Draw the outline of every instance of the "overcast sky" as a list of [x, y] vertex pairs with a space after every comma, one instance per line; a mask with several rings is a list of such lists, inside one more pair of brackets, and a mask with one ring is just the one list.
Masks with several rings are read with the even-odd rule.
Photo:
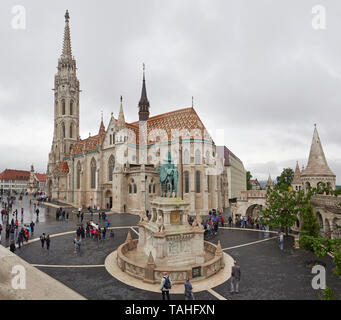
[[[0, 0], [0, 38], [1, 42], [0, 77], [0, 151], [0, 170], [11, 168], [28, 170], [32, 162], [38, 171], [45, 172], [53, 134], [53, 88], [57, 62], [62, 50], [65, 9], [69, 10], [73, 54], [76, 58], [81, 89], [80, 114], [80, 130], [82, 139], [98, 131], [102, 109], [106, 126], [112, 111], [117, 119], [119, 108], [119, 96], [123, 96], [126, 122], [138, 121], [137, 106], [141, 91], [142, 63], [146, 64], [147, 91], [152, 115], [190, 106], [193, 95], [196, 110], [218, 145], [224, 144], [242, 160], [246, 169], [260, 180], [267, 179], [269, 172], [274, 179], [286, 167], [295, 168], [296, 163], [306, 166], [315, 122], [331, 169], [337, 176], [337, 183], [341, 185], [341, 132], [340, 128], [341, 110], [341, 1], [281, 0], [180, 0], [105, 0], [97, 1], [75, 0]], [[312, 7], [319, 4], [326, 8], [326, 30], [315, 30], [312, 26]], [[22, 5], [26, 10], [26, 30], [17, 30], [12, 27], [13, 5]], [[217, 134], [224, 129], [224, 135]]]

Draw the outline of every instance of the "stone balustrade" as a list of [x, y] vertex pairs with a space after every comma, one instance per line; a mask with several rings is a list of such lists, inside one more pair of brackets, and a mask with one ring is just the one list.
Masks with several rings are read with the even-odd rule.
[[[138, 239], [134, 239], [124, 243], [117, 249], [117, 264], [122, 271], [134, 277], [149, 283], [160, 283], [164, 271], [167, 272], [174, 284], [183, 283], [187, 278], [192, 279], [193, 266], [189, 266], [173, 268], [170, 267], [164, 268], [153, 265], [139, 263], [135, 261], [131, 261], [126, 255], [129, 251], [137, 249]], [[217, 254], [217, 246], [206, 241], [204, 243], [205, 251], [212, 255], [214, 257], [203, 264], [195, 265], [194, 268], [201, 268], [200, 272], [201, 276], [197, 279], [203, 279], [212, 276], [224, 268], [224, 261], [223, 254]]]
[[316, 195], [311, 198], [311, 200], [312, 204], [316, 206], [322, 207], [329, 208], [339, 209], [341, 215], [341, 204], [340, 206], [341, 201], [341, 197], [338, 197], [326, 195]]

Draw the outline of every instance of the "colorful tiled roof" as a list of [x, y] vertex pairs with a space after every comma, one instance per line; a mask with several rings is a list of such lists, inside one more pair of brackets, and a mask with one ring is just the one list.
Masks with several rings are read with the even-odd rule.
[[[172, 137], [172, 130], [188, 130], [191, 135], [193, 130], [197, 130], [198, 137], [207, 139], [208, 140], [213, 140], [208, 135], [208, 133], [206, 137], [201, 137], [202, 132], [205, 128], [202, 122], [194, 109], [195, 108], [185, 108], [166, 113], [151, 117], [147, 121], [147, 128], [148, 138], [151, 139], [155, 138], [154, 136], [160, 135], [162, 132], [166, 132], [168, 140], [171, 140], [175, 137]], [[134, 122], [130, 124], [137, 128], [139, 127], [139, 122]], [[188, 136], [188, 138], [196, 138], [192, 136]], [[184, 140], [187, 137], [183, 137]]]
[[105, 134], [105, 128], [102, 120], [101, 122], [99, 132], [97, 135], [81, 140], [77, 141], [73, 146], [72, 151], [73, 154], [78, 154], [80, 153], [94, 150], [100, 147], [103, 141]]
[[69, 173], [69, 169], [68, 165], [66, 161], [61, 161], [63, 162], [59, 162], [57, 166], [58, 171], [62, 172], [63, 173]]

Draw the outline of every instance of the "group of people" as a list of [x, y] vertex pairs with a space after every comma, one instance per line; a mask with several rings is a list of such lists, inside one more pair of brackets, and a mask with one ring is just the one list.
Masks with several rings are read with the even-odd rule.
[[266, 230], [264, 223], [261, 217], [257, 217], [255, 218], [243, 216], [238, 215], [237, 217], [236, 215], [236, 219], [235, 223], [236, 227], [245, 228], [254, 228], [262, 230]]
[[[239, 285], [241, 277], [241, 269], [236, 260], [235, 260], [231, 270], [231, 294], [235, 294], [234, 293], [238, 294], [239, 292]], [[167, 272], [163, 272], [163, 276], [161, 280], [160, 287], [160, 288], [162, 295], [162, 299], [165, 300], [170, 300], [170, 291], [172, 287], [172, 281]], [[188, 277], [184, 283], [184, 292], [185, 300], [195, 300], [193, 292], [193, 288], [189, 278]]]
[[41, 244], [43, 249], [46, 242], [46, 247], [48, 251], [50, 247], [50, 241], [51, 243], [50, 236], [49, 234], [45, 235], [45, 233], [41, 233], [43, 234], [40, 237]]

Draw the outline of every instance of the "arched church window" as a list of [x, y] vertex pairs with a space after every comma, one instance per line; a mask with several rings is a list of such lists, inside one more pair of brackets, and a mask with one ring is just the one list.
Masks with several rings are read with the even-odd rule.
[[65, 132], [65, 125], [63, 122], [62, 127], [62, 138], [65, 138], [66, 137]]
[[190, 164], [190, 154], [188, 150], [186, 149], [185, 148], [183, 159], [183, 163], [186, 164]]
[[90, 178], [91, 182], [91, 188], [94, 189], [96, 188], [96, 170], [97, 168], [95, 159], [93, 158], [91, 161], [90, 168], [91, 180]]
[[137, 191], [137, 186], [138, 185], [134, 184], [134, 192], [136, 195]]
[[155, 195], [156, 192], [156, 188], [154, 183], [153, 185], [153, 192]]
[[210, 162], [210, 154], [208, 150], [206, 153], [206, 164], [209, 164]]
[[131, 195], [132, 191], [132, 186], [133, 185], [129, 184], [129, 192]]
[[109, 181], [112, 181], [113, 177], [113, 173], [115, 165], [115, 158], [111, 155], [109, 159], [108, 166], [108, 177]]
[[62, 115], [65, 115], [65, 100], [62, 100]]
[[211, 176], [207, 175], [207, 187], [209, 193], [210, 191], [210, 177]]
[[201, 172], [200, 171], [196, 171], [196, 193], [200, 193], [200, 191], [201, 193], [200, 188]]
[[80, 181], [81, 169], [81, 165], [79, 161], [77, 164], [76, 182], [77, 189], [80, 189]]
[[189, 193], [189, 172], [187, 171], [184, 172], [185, 182], [185, 193]]
[[200, 150], [197, 149], [195, 152], [195, 163], [196, 165], [201, 164], [201, 154]]
[[73, 102], [71, 99], [70, 104], [70, 115], [73, 115]]
[[149, 192], [151, 195], [152, 191], [152, 186], [153, 185], [149, 184]]
[[70, 138], [74, 137], [73, 136], [73, 126], [71, 123], [70, 128]]
[[110, 146], [112, 143], [112, 135], [110, 133]]

